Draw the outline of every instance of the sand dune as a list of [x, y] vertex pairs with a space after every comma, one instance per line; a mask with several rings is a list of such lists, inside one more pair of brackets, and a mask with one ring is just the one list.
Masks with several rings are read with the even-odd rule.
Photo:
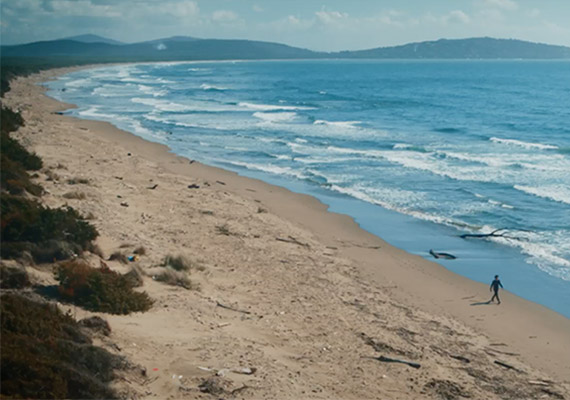
[[[325, 206], [313, 198], [174, 156], [164, 146], [153, 144], [101, 122], [79, 120], [54, 113], [69, 107], [45, 96], [38, 83], [69, 70], [61, 68], [14, 81], [4, 103], [22, 112], [27, 125], [14, 135], [40, 155], [56, 180], [45, 181], [44, 172], [39, 177], [48, 193], [42, 200], [51, 206], [70, 204], [92, 219], [102, 236], [97, 241], [107, 256], [124, 245], [124, 252], [143, 245], [147, 251], [137, 262], [148, 274], [143, 288], [157, 301], [149, 312], [125, 316], [102, 315], [112, 326], [109, 348], [145, 368], [147, 376], [129, 376], [115, 384], [131, 398], [167, 398], [383, 399], [493, 399], [570, 398], [570, 321], [551, 311], [503, 291], [501, 306], [481, 304], [490, 298], [488, 287], [453, 274], [438, 265], [395, 248], [359, 228], [349, 217], [328, 213]], [[197, 289], [168, 286], [152, 279], [153, 269], [170, 254], [184, 254], [201, 268], [192, 269], [191, 278]], [[420, 368], [372, 359], [381, 356], [420, 363]], [[87, 196], [84, 200], [64, 199], [63, 194], [79, 190]], [[75, 177], [89, 178], [89, 185], [69, 185], [67, 179]], [[125, 266], [109, 261], [110, 267], [126, 272]], [[38, 267], [37, 276], [48, 276]], [[495, 361], [515, 367], [509, 370]], [[78, 316], [89, 313], [74, 309]]]

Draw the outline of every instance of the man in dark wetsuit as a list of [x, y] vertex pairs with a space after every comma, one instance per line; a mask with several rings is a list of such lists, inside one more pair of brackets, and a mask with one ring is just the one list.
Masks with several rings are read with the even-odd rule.
[[498, 304], [501, 304], [501, 302], [498, 295], [499, 289], [499, 287], [503, 288], [503, 286], [500, 281], [498, 275], [495, 275], [495, 277], [490, 286], [490, 292], [491, 290], [495, 291], [493, 296], [489, 302], [490, 304], [496, 298], [498, 302]]

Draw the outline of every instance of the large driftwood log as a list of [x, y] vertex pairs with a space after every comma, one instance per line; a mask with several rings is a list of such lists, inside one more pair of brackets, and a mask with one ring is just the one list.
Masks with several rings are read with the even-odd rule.
[[514, 230], [522, 232], [532, 232], [528, 230], [504, 228], [500, 228], [486, 234], [463, 234], [458, 237], [465, 239], [470, 238], [479, 238], [500, 237], [515, 240], [522, 241], [527, 239], [515, 236], [511, 236], [508, 232]]

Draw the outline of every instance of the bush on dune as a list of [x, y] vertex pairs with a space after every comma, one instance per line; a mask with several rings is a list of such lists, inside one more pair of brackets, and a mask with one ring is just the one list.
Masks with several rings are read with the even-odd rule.
[[68, 301], [92, 311], [116, 314], [128, 314], [132, 312], [146, 311], [152, 306], [153, 302], [145, 292], [140, 293], [133, 290], [133, 282], [125, 276], [106, 268], [94, 268], [79, 260], [74, 260], [59, 264], [55, 274], [59, 284], [58, 290], [61, 296]]
[[114, 370], [124, 365], [125, 360], [91, 344], [91, 338], [82, 332], [78, 324], [71, 316], [63, 314], [54, 304], [39, 303], [15, 294], [8, 294], [1, 297], [0, 305], [1, 333], [1, 375], [0, 398], [80, 399], [117, 398], [117, 395], [108, 385], [114, 376]]
[[89, 249], [91, 243], [98, 235], [97, 230], [81, 217], [79, 213], [70, 207], [55, 209], [49, 209], [35, 201], [22, 197], [7, 194], [2, 196], [0, 200], [1, 215], [2, 257], [17, 257], [25, 251], [29, 251], [37, 262], [43, 262], [66, 259], [79, 252]]

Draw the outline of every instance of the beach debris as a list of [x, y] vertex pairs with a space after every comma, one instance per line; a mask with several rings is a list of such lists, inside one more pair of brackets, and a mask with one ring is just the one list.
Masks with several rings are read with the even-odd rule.
[[539, 379], [541, 380], [529, 380], [528, 383], [532, 385], [543, 386], [549, 386], [554, 383], [554, 382], [547, 380]]
[[226, 185], [226, 183], [222, 181], [217, 180], [216, 183], [217, 183], [221, 185]]
[[301, 242], [294, 237], [292, 236], [288, 236], [288, 238], [284, 238], [276, 237], [276, 240], [279, 241], [284, 242], [291, 243], [308, 248], [310, 248], [310, 244]]
[[158, 184], [154, 184], [153, 186], [147, 187], [147, 189], [153, 190], [157, 188], [158, 186]]
[[239, 374], [250, 375], [254, 374], [257, 370], [257, 368], [253, 367], [252, 368], [248, 367], [244, 367], [244, 368], [231, 369], [231, 372], [237, 373]]
[[501, 361], [497, 360], [495, 360], [494, 363], [508, 369], [511, 369], [517, 372], [525, 372], [513, 366]]
[[120, 205], [124, 207], [129, 207], [129, 206], [128, 202], [121, 202]]
[[238, 312], [245, 314], [251, 314], [251, 312], [250, 311], [237, 309], [223, 304], [217, 301], [216, 304], [219, 307], [233, 311]]
[[129, 156], [133, 155], [129, 152], [126, 154]]
[[189, 164], [193, 164], [195, 161], [196, 160], [189, 160]]
[[468, 238], [477, 238], [500, 237], [515, 240], [522, 241], [527, 239], [515, 236], [509, 235], [509, 231], [513, 231], [514, 230], [522, 232], [533, 232], [529, 230], [519, 229], [504, 228], [500, 228], [486, 234], [463, 234], [458, 237], [465, 239]]
[[200, 188], [200, 186], [196, 184], [192, 184], [188, 185], [188, 188], [191, 189], [196, 189]]
[[115, 179], [119, 180], [123, 180], [123, 177], [119, 176], [114, 176]]
[[457, 257], [451, 254], [443, 252], [436, 252], [432, 249], [430, 249], [429, 252], [434, 258], [438, 259], [442, 258], [443, 259], [448, 259], [452, 260], [457, 258]]
[[466, 363], [470, 363], [470, 359], [467, 358], [459, 355], [450, 355], [452, 354], [448, 355], [452, 358], [453, 358]]
[[419, 363], [398, 359], [391, 358], [383, 356], [376, 357], [368, 356], [363, 356], [360, 358], [367, 358], [377, 360], [382, 362], [399, 363], [405, 364], [414, 368], [418, 369], [422, 366]]
[[198, 387], [200, 391], [204, 393], [208, 393], [216, 396], [224, 394], [226, 390], [225, 389], [226, 383], [219, 378], [221, 377], [215, 376], [216, 377], [211, 377], [203, 381]]

